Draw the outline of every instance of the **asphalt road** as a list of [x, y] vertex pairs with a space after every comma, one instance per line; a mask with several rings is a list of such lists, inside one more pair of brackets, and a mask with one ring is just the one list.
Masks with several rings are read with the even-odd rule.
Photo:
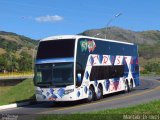
[[102, 100], [91, 102], [93, 103], [85, 103], [82, 101], [71, 103], [64, 103], [61, 105], [56, 105], [52, 103], [39, 103], [27, 106], [0, 111], [0, 114], [6, 114], [23, 115], [30, 114], [28, 115], [35, 114], [66, 114], [84, 112], [93, 111], [107, 109], [118, 108], [130, 106], [143, 103], [157, 99], [160, 99], [160, 77], [142, 77], [141, 80], [141, 86], [138, 87], [133, 90], [132, 92], [124, 94], [125, 93], [118, 93], [110, 95], [105, 96]]

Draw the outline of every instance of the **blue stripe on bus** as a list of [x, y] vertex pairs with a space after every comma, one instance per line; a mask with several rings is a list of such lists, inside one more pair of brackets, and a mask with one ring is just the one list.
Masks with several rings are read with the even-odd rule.
[[36, 60], [36, 64], [50, 63], [57, 63], [70, 62], [74, 62], [74, 57], [70, 57], [68, 58], [60, 58], [46, 59], [40, 59]]

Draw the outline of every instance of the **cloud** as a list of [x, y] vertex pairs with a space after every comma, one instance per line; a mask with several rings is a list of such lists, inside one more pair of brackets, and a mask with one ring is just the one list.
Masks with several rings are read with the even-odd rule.
[[56, 15], [48, 15], [44, 16], [40, 16], [35, 18], [36, 21], [41, 22], [55, 22], [62, 21], [64, 18], [62, 16]]

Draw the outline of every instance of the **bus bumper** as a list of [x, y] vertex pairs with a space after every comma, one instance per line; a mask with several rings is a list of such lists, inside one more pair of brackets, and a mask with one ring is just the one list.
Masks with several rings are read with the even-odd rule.
[[74, 86], [67, 86], [69, 87], [61, 88], [43, 88], [37, 87], [35, 88], [36, 100], [39, 101], [73, 101], [77, 100], [75, 88], [74, 90]]

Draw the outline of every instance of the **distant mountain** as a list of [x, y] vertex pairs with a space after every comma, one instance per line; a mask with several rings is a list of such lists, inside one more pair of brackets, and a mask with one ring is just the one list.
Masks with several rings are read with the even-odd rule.
[[38, 41], [32, 39], [24, 36], [23, 35], [19, 35], [15, 33], [8, 32], [2, 31], [0, 31], [0, 54], [2, 54], [8, 52], [8, 51], [16, 53], [16, 52], [19, 53], [22, 51], [26, 51], [27, 53], [31, 54], [31, 52], [34, 48], [37, 45]]
[[153, 30], [138, 32], [133, 31], [124, 29], [123, 28], [115, 27], [107, 27], [109, 28], [105, 28], [97, 29], [87, 30], [79, 34], [81, 35], [95, 37], [101, 38], [105, 38], [106, 35], [106, 39], [111, 39], [121, 41], [130, 42], [138, 44], [139, 56], [139, 61], [142, 73], [145, 73], [160, 74], [160, 37], [160, 31], [158, 30]]
[[86, 36], [90, 36], [94, 37], [93, 36], [101, 38], [105, 38], [105, 34], [107, 39], [112, 39], [121, 41], [130, 42], [142, 45], [142, 44], [149, 45], [153, 45], [157, 43], [157, 42], [160, 43], [160, 31], [156, 30], [145, 31], [141, 32], [137, 32], [129, 30], [124, 29], [117, 27], [107, 27], [109, 28], [94, 29], [85, 31], [79, 34]]

